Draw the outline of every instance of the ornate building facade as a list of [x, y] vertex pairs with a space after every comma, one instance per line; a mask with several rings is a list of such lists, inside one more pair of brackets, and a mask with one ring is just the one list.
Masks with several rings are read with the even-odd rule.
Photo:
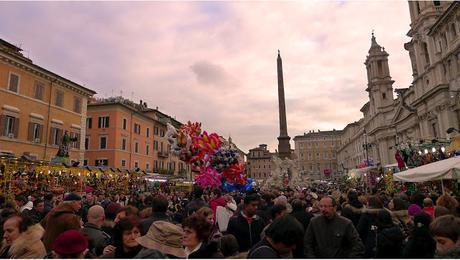
[[367, 91], [369, 95], [369, 100], [361, 109], [363, 118], [346, 126], [342, 136], [342, 144], [338, 152], [338, 161], [343, 170], [355, 168], [360, 161], [368, 158], [383, 166], [394, 163], [395, 145], [404, 142], [416, 142], [447, 137], [446, 130], [451, 127], [459, 129], [460, 57], [460, 29], [460, 2], [430, 1], [409, 1], [409, 8], [411, 19], [410, 29], [407, 35], [413, 39], [403, 46], [409, 53], [413, 74], [413, 82], [408, 88], [396, 89], [397, 98], [393, 99], [393, 82], [391, 78], [388, 63], [388, 53], [377, 42], [373, 34], [371, 41], [371, 47], [365, 62], [368, 79]]
[[339, 174], [339, 168], [337, 165], [337, 150], [340, 146], [342, 130], [333, 130], [331, 131], [309, 131], [309, 132], [294, 138], [295, 146], [295, 155], [297, 159], [297, 166], [301, 174], [313, 180], [317, 180], [329, 178], [333, 178]]

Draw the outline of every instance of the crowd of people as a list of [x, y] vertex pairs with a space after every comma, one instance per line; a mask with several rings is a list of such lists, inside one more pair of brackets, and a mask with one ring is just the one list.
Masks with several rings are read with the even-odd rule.
[[245, 192], [223, 192], [218, 189], [194, 187], [192, 192], [157, 191], [139, 194], [95, 194], [89, 193], [43, 194], [17, 195], [12, 202], [0, 197], [0, 229], [3, 239], [0, 249], [0, 258], [224, 258], [432, 258], [437, 257], [460, 258], [460, 206], [455, 196], [447, 194], [435, 194], [422, 191], [393, 193], [377, 190], [366, 192], [361, 189], [318, 185], [300, 189], [285, 189], [262, 191], [255, 189]]

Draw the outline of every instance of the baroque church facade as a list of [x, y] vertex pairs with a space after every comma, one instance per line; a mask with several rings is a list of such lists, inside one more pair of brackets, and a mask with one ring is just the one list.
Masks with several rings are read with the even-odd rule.
[[[403, 46], [409, 53], [413, 74], [413, 83], [407, 88], [394, 89], [388, 62], [388, 54], [383, 47], [378, 44], [376, 38], [372, 34], [371, 45], [365, 61], [368, 82], [366, 90], [369, 96], [369, 100], [360, 110], [363, 114], [362, 118], [345, 126], [341, 138], [341, 145], [337, 150], [338, 169], [345, 171], [354, 168], [367, 159], [372, 160], [375, 164], [383, 166], [395, 163], [395, 146], [403, 142], [414, 143], [421, 140], [442, 139], [447, 138], [446, 130], [451, 127], [459, 129], [460, 103], [460, 2], [428, 1], [408, 1], [411, 20], [410, 29], [407, 35], [412, 39]], [[397, 92], [397, 98], [393, 99], [393, 91]]]

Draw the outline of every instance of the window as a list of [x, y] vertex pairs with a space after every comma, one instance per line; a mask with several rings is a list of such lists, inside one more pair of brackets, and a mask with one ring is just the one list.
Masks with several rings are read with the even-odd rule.
[[86, 137], [85, 140], [85, 150], [89, 150], [89, 137]]
[[164, 137], [165, 136], [165, 132], [164, 129], [160, 129], [160, 137]]
[[2, 119], [6, 121], [5, 122], [3, 126], [4, 127], [3, 131], [5, 136], [7, 136], [11, 138], [17, 138], [18, 132], [19, 123], [19, 119], [15, 117], [11, 116], [2, 116]]
[[154, 162], [154, 171], [157, 171], [158, 169], [158, 162], [156, 159]]
[[70, 145], [71, 148], [78, 149], [80, 148], [80, 134], [79, 134], [75, 132], [70, 132], [70, 137], [72, 138], [76, 138], [76, 141], [75, 142], [71, 142]]
[[127, 119], [123, 118], [123, 130], [126, 130], [127, 128]]
[[135, 142], [135, 153], [138, 153], [139, 151], [139, 143], [137, 142]]
[[37, 82], [35, 82], [34, 97], [36, 99], [43, 100], [44, 88], [44, 84], [40, 82], [35, 81]]
[[92, 127], [92, 118], [87, 118], [86, 121], [86, 127], [89, 129], [93, 128]]
[[440, 6], [440, 1], [433, 1], [434, 6]]
[[141, 130], [140, 129], [140, 125], [136, 123], [134, 125], [134, 133], [139, 134], [140, 134]]
[[126, 160], [121, 160], [121, 165], [122, 167], [126, 167]]
[[163, 144], [161, 141], [160, 146], [160, 152], [163, 153]]
[[157, 151], [158, 151], [158, 141], [154, 141], [154, 150]]
[[383, 68], [382, 61], [378, 60], [380, 61], [377, 61], [378, 71], [379, 75], [382, 75], [383, 73]]
[[108, 166], [108, 159], [99, 159], [95, 161], [95, 166]]
[[426, 64], [428, 65], [430, 64], [430, 60], [428, 50], [427, 43], [423, 42], [422, 44], [424, 53], [425, 59]]
[[100, 149], [107, 149], [107, 137], [103, 136], [104, 137], [100, 137]]
[[18, 93], [19, 83], [19, 75], [12, 73], [10, 73], [8, 88], [10, 91]]
[[64, 92], [60, 90], [56, 90], [55, 103], [56, 106], [62, 107], [64, 102]]
[[123, 138], [122, 141], [122, 145], [121, 149], [124, 150], [126, 150], [127, 143], [127, 139], [125, 138]]
[[59, 145], [61, 144], [62, 134], [63, 133], [62, 129], [56, 128], [55, 127], [51, 127], [49, 143], [52, 145]]
[[150, 129], [148, 128], [146, 128], [146, 137], [149, 137], [150, 135]]
[[87, 166], [88, 164], [88, 160], [85, 159], [83, 162], [83, 166]]
[[146, 155], [150, 155], [149, 154], [150, 145], [148, 144], [146, 144]]
[[451, 32], [452, 38], [456, 38], [457, 37], [457, 33], [455, 23], [452, 23], [451, 26]]
[[386, 93], [382, 93], [382, 98], [385, 99], [386, 99]]
[[136, 160], [134, 164], [135, 168], [139, 168], [139, 162], [137, 161]]
[[41, 134], [43, 127], [41, 124], [29, 122], [28, 140], [32, 142], [40, 143], [41, 139]]
[[98, 120], [98, 128], [108, 128], [109, 126], [109, 117], [107, 116], [105, 117], [99, 117]]
[[150, 164], [148, 163], [146, 163], [146, 170], [150, 170]]
[[154, 135], [158, 135], [158, 127], [154, 127]]
[[77, 113], [81, 113], [81, 105], [82, 101], [80, 97], [74, 97], [74, 102], [73, 111]]

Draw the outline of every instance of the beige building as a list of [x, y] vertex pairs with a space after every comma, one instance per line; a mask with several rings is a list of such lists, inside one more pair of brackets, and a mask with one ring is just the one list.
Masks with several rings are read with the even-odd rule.
[[261, 144], [256, 148], [250, 149], [247, 155], [246, 172], [247, 176], [253, 178], [254, 181], [261, 181], [266, 179], [270, 177], [271, 172], [274, 168], [274, 164], [272, 160], [273, 153], [268, 150], [266, 144]]
[[342, 131], [338, 130], [326, 131], [310, 131], [302, 135], [294, 137], [295, 147], [295, 155], [297, 159], [298, 168], [303, 176], [305, 176], [313, 180], [330, 179], [340, 175], [337, 163], [337, 150], [340, 146]]
[[37, 65], [21, 53], [21, 49], [12, 44], [0, 39], [0, 152], [14, 153], [17, 157], [26, 155], [33, 159], [49, 161], [56, 155], [63, 136], [66, 130], [71, 137], [77, 137], [77, 141], [71, 144], [69, 155], [70, 159], [76, 161], [82, 161], [84, 154], [84, 140], [85, 132], [87, 101], [95, 92]]
[[341, 145], [338, 155], [339, 164], [345, 169], [355, 168], [357, 162], [366, 157], [373, 159], [376, 164], [386, 165], [397, 162], [394, 157], [395, 152], [394, 145], [403, 142], [415, 142], [437, 138], [447, 138], [446, 130], [451, 127], [459, 129], [460, 73], [460, 42], [459, 38], [460, 14], [460, 2], [426, 1], [412, 1], [408, 3], [411, 19], [411, 28], [407, 35], [413, 39], [404, 46], [408, 51], [413, 73], [413, 81], [411, 87], [394, 90], [399, 96], [393, 100], [393, 82], [391, 78], [388, 63], [388, 53], [378, 43], [373, 35], [370, 50], [365, 62], [368, 78], [369, 101], [361, 109], [364, 118], [345, 127]]

